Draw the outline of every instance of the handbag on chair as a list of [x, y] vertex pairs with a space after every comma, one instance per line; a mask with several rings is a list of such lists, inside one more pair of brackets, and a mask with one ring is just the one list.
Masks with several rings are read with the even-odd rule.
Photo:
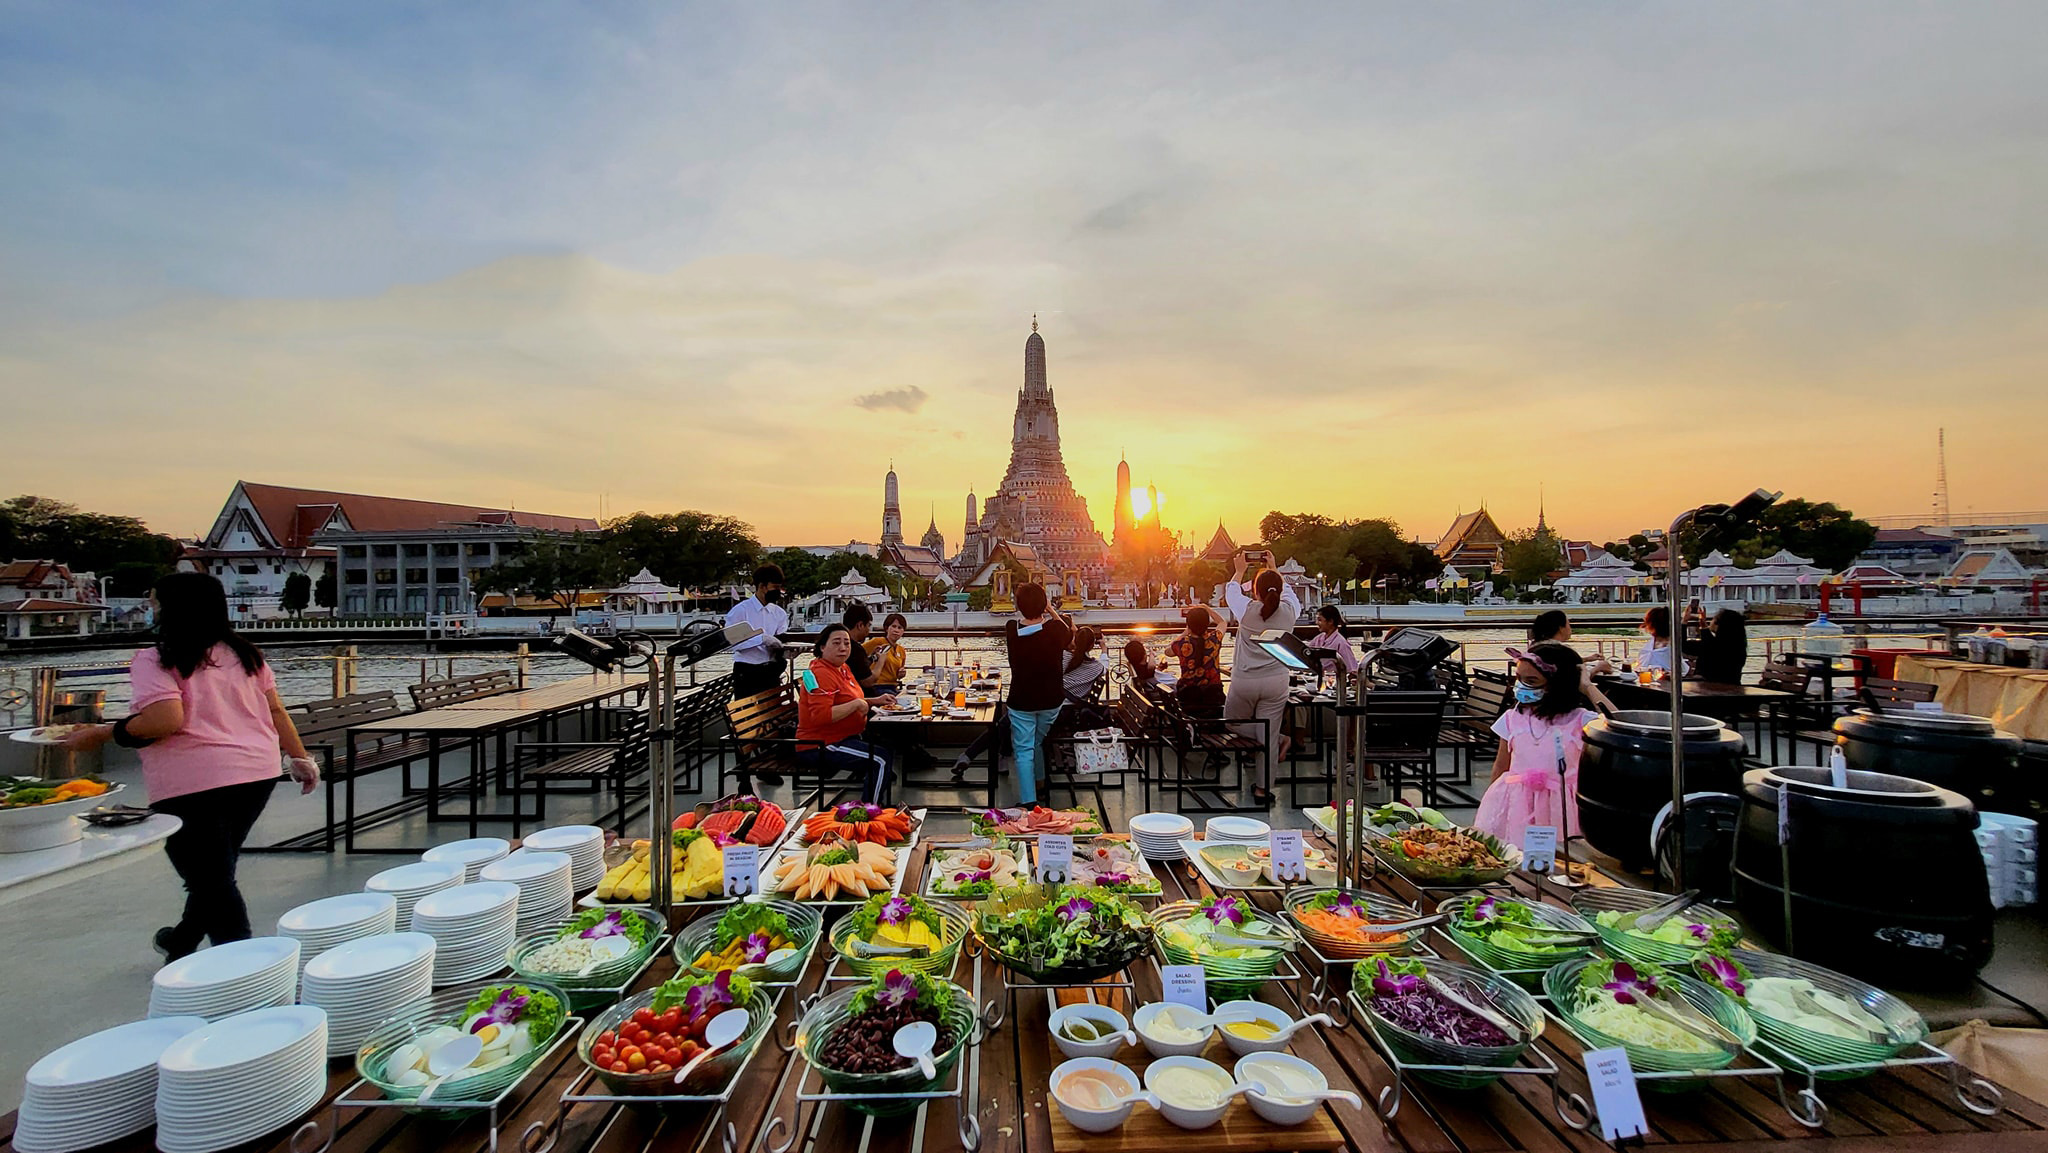
[[1122, 733], [1113, 727], [1075, 733], [1073, 744], [1076, 775], [1097, 775], [1130, 772], [1130, 757], [1122, 742]]

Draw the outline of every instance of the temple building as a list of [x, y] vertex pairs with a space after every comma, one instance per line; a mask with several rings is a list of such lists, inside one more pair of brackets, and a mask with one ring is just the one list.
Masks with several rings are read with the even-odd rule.
[[879, 544], [884, 547], [903, 544], [902, 520], [900, 508], [898, 479], [892, 463], [885, 479], [885, 487], [882, 531]]
[[1433, 552], [1449, 566], [1462, 570], [1474, 570], [1469, 575], [1483, 576], [1500, 569], [1501, 554], [1508, 538], [1483, 506], [1471, 514], [1460, 514], [1443, 536], [1433, 547]]
[[1116, 473], [1116, 493], [1114, 510], [1112, 543], [1120, 553], [1133, 547], [1134, 510], [1132, 503], [1131, 476], [1127, 460], [1120, 458]]
[[[978, 521], [971, 519], [958, 564], [979, 569], [1001, 541], [1024, 544], [1051, 573], [1079, 572], [1083, 580], [1098, 584], [1109, 576], [1108, 546], [1093, 524], [1085, 500], [1074, 489], [1062, 459], [1056, 402], [1048, 383], [1045, 345], [1034, 318], [1025, 349], [1025, 381], [1018, 395], [1013, 422], [1012, 453], [1009, 466], [996, 492], [983, 504]], [[970, 496], [970, 519], [974, 507]]]

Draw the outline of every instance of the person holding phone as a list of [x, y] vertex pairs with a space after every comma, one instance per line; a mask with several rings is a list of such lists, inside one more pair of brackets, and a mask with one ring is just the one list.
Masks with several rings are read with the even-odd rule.
[[1261, 737], [1267, 744], [1267, 754], [1261, 763], [1259, 780], [1252, 788], [1252, 799], [1270, 809], [1273, 803], [1271, 784], [1274, 767], [1285, 758], [1290, 743], [1282, 723], [1290, 692], [1289, 669], [1255, 643], [1257, 634], [1272, 630], [1292, 630], [1300, 617], [1300, 604], [1277, 571], [1267, 567], [1249, 581], [1244, 580], [1248, 564], [1248, 553], [1238, 553], [1233, 580], [1225, 585], [1226, 602], [1237, 622], [1232, 675], [1224, 703], [1225, 721], [1261, 721], [1265, 724], [1240, 724], [1239, 731], [1244, 735]]
[[894, 707], [897, 699], [891, 694], [870, 700], [848, 663], [853, 647], [852, 636], [844, 624], [833, 623], [821, 629], [814, 658], [798, 679], [797, 762], [824, 772], [848, 771], [864, 780], [862, 799], [875, 804], [886, 804], [890, 790], [891, 762], [887, 750], [861, 738], [873, 707]]
[[1007, 707], [1021, 803], [1026, 806], [1037, 804], [1037, 790], [1045, 761], [1043, 744], [1066, 699], [1063, 683], [1066, 659], [1073, 645], [1073, 627], [1050, 605], [1047, 589], [1037, 582], [1027, 582], [1016, 590], [1017, 618], [1005, 623], [1005, 642], [1011, 673]]

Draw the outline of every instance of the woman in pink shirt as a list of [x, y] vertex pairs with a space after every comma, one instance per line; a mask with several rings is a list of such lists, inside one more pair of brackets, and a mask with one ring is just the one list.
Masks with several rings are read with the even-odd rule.
[[310, 794], [320, 778], [317, 764], [309, 757], [277, 693], [273, 675], [260, 650], [232, 630], [223, 586], [205, 573], [173, 573], [155, 585], [158, 644], [137, 654], [131, 663], [132, 714], [118, 722], [78, 731], [66, 742], [76, 747], [98, 746], [109, 740], [138, 749], [152, 809], [179, 817], [183, 826], [166, 840], [166, 852], [189, 894], [179, 924], [156, 931], [155, 947], [171, 961], [194, 952], [206, 938], [216, 945], [251, 937], [250, 919], [235, 880], [239, 852], [278, 780], [281, 752], [290, 756], [290, 775]]

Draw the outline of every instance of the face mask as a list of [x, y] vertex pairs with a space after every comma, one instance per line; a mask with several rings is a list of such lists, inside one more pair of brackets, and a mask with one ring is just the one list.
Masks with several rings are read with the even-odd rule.
[[1533, 705], [1541, 700], [1545, 694], [1545, 688], [1529, 685], [1517, 682], [1514, 688], [1514, 696], [1519, 705]]
[[764, 604], [778, 604], [783, 598], [783, 591], [778, 588], [765, 590], [760, 596]]

